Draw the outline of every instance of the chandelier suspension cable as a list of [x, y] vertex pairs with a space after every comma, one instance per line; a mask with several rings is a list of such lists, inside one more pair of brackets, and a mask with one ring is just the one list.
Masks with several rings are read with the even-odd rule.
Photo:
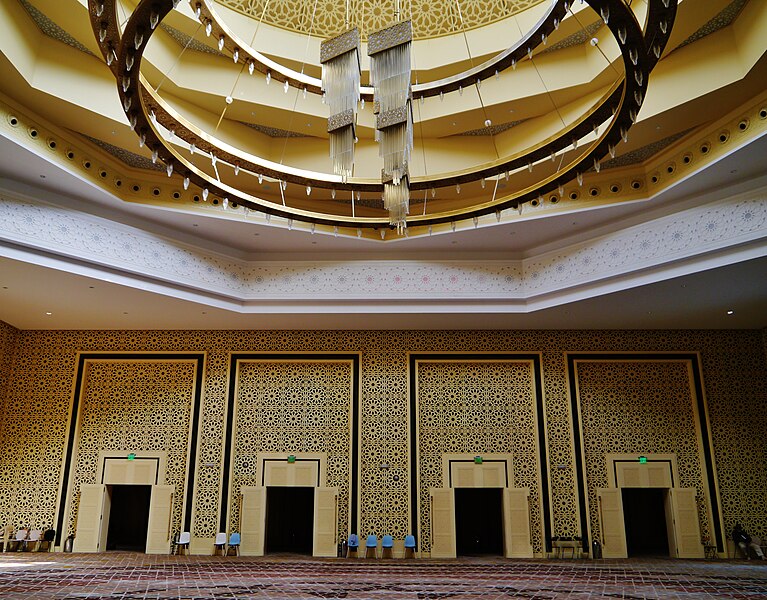
[[[218, 131], [218, 129], [234, 96], [235, 91], [241, 77], [246, 67], [247, 63], [243, 62], [242, 66], [241, 66], [229, 93], [226, 98], [226, 103], [223, 110], [220, 115], [215, 128], [214, 131]], [[259, 20], [254, 31], [250, 42], [250, 46], [253, 47], [258, 30], [262, 22], [270, 0], [268, 0], [265, 4]]]
[[[530, 56], [529, 61], [535, 72], [541, 84], [563, 127], [567, 127], [565, 120], [553, 96], [545, 82], [532, 56]], [[568, 151], [570, 147], [569, 146], [561, 152], [559, 163], [556, 167], [557, 174], [561, 169], [565, 155]], [[517, 19], [515, 19], [515, 23], [521, 35], [522, 35], [522, 30]], [[572, 13], [571, 9], [568, 9]]]
[[[614, 71], [616, 75], [620, 76], [621, 74], [619, 70], [615, 65], [605, 54], [599, 44], [596, 44], [595, 46], [597, 50], [602, 56], [605, 60], [606, 64]], [[588, 32], [586, 27], [578, 17], [572, 9], [573, 8], [569, 6], [568, 11], [570, 14], [578, 24], [587, 38], [588, 36]]]
[[[418, 125], [421, 152], [424, 172], [424, 176], [429, 174], [427, 164], [423, 128], [423, 122], [421, 112], [421, 104], [423, 101], [423, 96], [419, 101], [415, 101], [416, 109], [418, 117], [417, 121]], [[413, 68], [413, 72], [416, 84], [418, 83], [418, 75], [417, 60], [415, 50], [415, 44], [411, 48], [411, 55]], [[423, 213], [424, 217], [427, 213], [427, 208], [428, 190], [424, 188]], [[409, 20], [413, 23], [412, 7], [413, 3], [412, 0], [409, 4]]]
[[[563, 127], [567, 125], [559, 107], [556, 102], [543, 77], [533, 57], [529, 56], [529, 61], [535, 71], [536, 74]], [[588, 37], [588, 32], [586, 27], [573, 10], [571, 5], [567, 10], [577, 23], [586, 37]], [[566, 155], [570, 150], [575, 150], [575, 145], [564, 148], [560, 155], [559, 161], [556, 167], [556, 172], [560, 171]], [[620, 74], [616, 68], [597, 44], [596, 47], [605, 60], [608, 66], [615, 71], [618, 75]], [[514, 19], [521, 36], [523, 33], [518, 21]], [[562, 194], [560, 186], [560, 196]]]
[[[296, 86], [293, 104], [288, 123], [288, 132], [285, 136], [279, 164], [284, 164], [285, 155], [288, 142], [290, 138], [289, 132], [292, 131], [292, 124], [295, 117], [297, 104], [300, 92], [300, 91]], [[305, 52], [301, 66], [301, 72], [303, 72], [307, 62], [309, 47], [309, 43], [313, 34], [316, 11], [318, 0], [315, 0], [310, 23], [309, 31], [305, 48]], [[310, 190], [312, 188], [306, 188]]]
[[125, 6], [120, 2], [115, 3], [117, 10], [123, 13], [123, 18], [119, 22], [119, 29], [124, 30], [126, 24], [130, 18], [130, 15], [128, 15]]
[[171, 75], [185, 53], [202, 27], [202, 23], [199, 22], [193, 34], [189, 38], [179, 54], [167, 72], [164, 73], [158, 84], [154, 89], [155, 92], [159, 92], [162, 85]]
[[[479, 81], [474, 83], [481, 109], [482, 114], [484, 118], [484, 125], [489, 131], [492, 145], [496, 159], [500, 157], [495, 137], [489, 129], [492, 123], [488, 116], [486, 107], [482, 97]], [[462, 37], [463, 37], [471, 67], [473, 67], [474, 63], [467, 36], [465, 24], [463, 18], [459, 0], [455, 0], [456, 8], [458, 12], [459, 20], [461, 27]]]

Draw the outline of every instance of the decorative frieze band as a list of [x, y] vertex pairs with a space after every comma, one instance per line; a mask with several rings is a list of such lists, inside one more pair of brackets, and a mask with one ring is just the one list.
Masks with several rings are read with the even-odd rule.
[[767, 190], [762, 189], [701, 205], [562, 248], [519, 260], [389, 260], [337, 261], [250, 261], [231, 258], [130, 226], [69, 209], [53, 205], [0, 188], [0, 255], [18, 258], [22, 252], [26, 261], [58, 268], [68, 264], [86, 264], [95, 271], [104, 270], [104, 276], [112, 278], [116, 272], [145, 283], [152, 282], [189, 293], [217, 294], [243, 302], [284, 300], [313, 302], [417, 299], [435, 302], [488, 301], [508, 303], [529, 302], [556, 294], [556, 302], [567, 302], [567, 295], [589, 291], [596, 285], [619, 277], [623, 288], [632, 287], [630, 276], [640, 278], [647, 269], [676, 269], [683, 265], [687, 272], [696, 272], [695, 259], [710, 268], [712, 255], [725, 262], [726, 253], [767, 247]]

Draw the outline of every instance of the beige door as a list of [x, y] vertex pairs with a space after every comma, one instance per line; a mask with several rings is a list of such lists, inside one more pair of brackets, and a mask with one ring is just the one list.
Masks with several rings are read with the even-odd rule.
[[240, 553], [244, 556], [263, 556], [265, 547], [266, 505], [266, 487], [260, 486], [243, 486], [241, 490], [242, 500], [240, 514], [241, 518], [240, 527], [241, 538]]
[[[666, 505], [667, 505], [667, 528], [669, 532], [669, 543], [671, 555], [680, 558], [704, 558], [704, 551], [701, 540], [695, 488], [672, 488], [668, 490]], [[671, 513], [671, 523], [669, 523], [669, 508]]]
[[172, 519], [172, 509], [175, 486], [169, 485], [153, 485], [151, 493], [146, 548], [146, 554], [168, 554], [170, 547]]
[[106, 493], [106, 484], [83, 484], [80, 488], [80, 500], [78, 509], [76, 530], [74, 544], [74, 552], [96, 553], [106, 548], [101, 546], [102, 536], [102, 527], [106, 531], [108, 523], [103, 523], [103, 515]]
[[450, 488], [430, 488], [431, 512], [431, 558], [456, 558], [455, 510], [454, 490]]
[[533, 558], [529, 513], [529, 488], [504, 488], [503, 493], [504, 554], [508, 558]]
[[106, 485], [106, 489], [104, 495], [104, 499], [102, 509], [101, 524], [102, 522], [99, 544], [100, 551], [106, 551], [107, 547], [111, 509], [112, 486]]
[[621, 488], [597, 489], [601, 534], [602, 552], [604, 558], [627, 558], [627, 549], [621, 491]]
[[338, 488], [314, 488], [314, 520], [313, 543], [313, 557], [337, 557], [337, 525], [338, 517], [337, 513], [338, 493]]

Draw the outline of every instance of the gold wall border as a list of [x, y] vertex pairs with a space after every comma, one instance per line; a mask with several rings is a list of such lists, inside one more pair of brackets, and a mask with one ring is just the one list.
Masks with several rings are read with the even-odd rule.
[[[349, 362], [351, 367], [351, 380], [349, 448], [350, 481], [349, 488], [349, 513], [347, 517], [348, 529], [354, 527], [356, 531], [338, 532], [339, 538], [346, 539], [349, 534], [359, 530], [361, 523], [361, 513], [359, 501], [361, 494], [361, 477], [362, 459], [360, 449], [361, 442], [360, 435], [362, 383], [361, 370], [362, 352], [299, 352], [230, 352], [226, 384], [226, 399], [224, 413], [225, 430], [222, 439], [222, 460], [219, 490], [219, 531], [229, 531], [228, 525], [235, 492], [232, 488], [234, 447], [235, 440], [234, 429], [237, 411], [237, 397], [239, 385], [239, 366], [241, 362], [307, 363], [336, 362]], [[273, 458], [273, 452], [267, 455]]]
[[72, 508], [71, 504], [72, 488], [74, 481], [74, 467], [78, 450], [81, 425], [80, 421], [85, 380], [88, 365], [93, 362], [141, 361], [146, 362], [189, 362], [195, 365], [192, 405], [190, 412], [190, 423], [187, 450], [187, 461], [184, 482], [185, 493], [182, 501], [181, 512], [182, 528], [186, 531], [191, 531], [194, 502], [194, 492], [199, 450], [199, 431], [207, 353], [202, 352], [76, 352], [76, 370], [73, 380], [68, 422], [65, 432], [66, 445], [59, 483], [59, 500], [54, 519], [56, 526], [56, 535], [55, 546], [60, 546], [66, 517]]
[[718, 484], [712, 435], [702, 371], [701, 358], [699, 352], [590, 352], [588, 353], [566, 353], [566, 374], [568, 379], [571, 410], [571, 429], [573, 433], [577, 494], [580, 525], [584, 551], [589, 552], [589, 544], [592, 534], [589, 513], [588, 486], [581, 411], [580, 392], [578, 383], [577, 366], [579, 362], [620, 362], [624, 363], [637, 362], [673, 362], [686, 363], [688, 371], [698, 455], [704, 487], [702, 491], [707, 501], [708, 519], [713, 528], [714, 540], [719, 554], [725, 552], [726, 538]]
[[533, 416], [536, 430], [536, 458], [540, 502], [543, 556], [551, 552], [551, 540], [553, 533], [553, 510], [546, 416], [545, 388], [543, 374], [543, 353], [528, 352], [510, 353], [489, 352], [485, 353], [445, 352], [424, 353], [407, 352], [408, 366], [408, 406], [410, 465], [410, 511], [408, 517], [410, 531], [415, 535], [418, 552], [422, 552], [422, 542], [418, 527], [421, 513], [420, 498], [420, 459], [418, 405], [418, 363], [454, 363], [527, 362], [531, 363], [533, 374], [533, 397], [536, 409]]

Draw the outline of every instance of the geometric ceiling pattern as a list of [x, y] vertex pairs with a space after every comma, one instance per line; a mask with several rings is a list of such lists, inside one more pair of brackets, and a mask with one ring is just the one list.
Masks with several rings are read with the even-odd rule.
[[398, 5], [402, 19], [412, 19], [414, 39], [423, 39], [463, 32], [499, 21], [543, 2], [545, 0], [465, 0], [458, 2], [443, 0], [403, 0], [396, 2], [389, 0], [361, 0], [313, 2], [305, 0], [217, 0], [220, 4], [268, 24], [299, 33], [320, 32], [322, 37], [330, 38], [350, 28], [358, 27], [364, 39], [370, 33], [384, 28], [397, 20], [395, 11]]

